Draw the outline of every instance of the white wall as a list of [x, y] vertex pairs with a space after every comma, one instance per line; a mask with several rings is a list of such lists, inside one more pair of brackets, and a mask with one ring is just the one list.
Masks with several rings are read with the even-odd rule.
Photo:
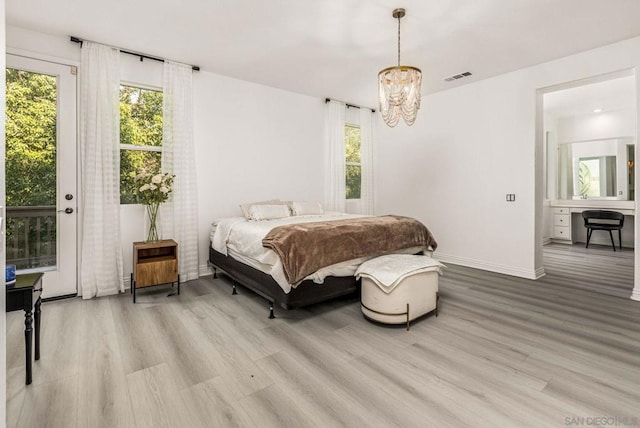
[[201, 267], [205, 265], [208, 254], [208, 241], [211, 221], [216, 218], [240, 214], [238, 204], [253, 201], [274, 198], [289, 200], [323, 200], [324, 169], [323, 151], [324, 131], [324, 100], [227, 78], [204, 72], [194, 75], [195, 106], [195, 134], [197, 158], [200, 229], [200, 257]]
[[[380, 124], [376, 157], [376, 214], [396, 212], [417, 217], [428, 226], [439, 243], [436, 257], [450, 261], [523, 276], [530, 275], [533, 246], [525, 243], [533, 242], [534, 226], [533, 218], [534, 204], [532, 193], [534, 177], [534, 139], [526, 136], [534, 134], [535, 91], [520, 90], [521, 78], [514, 73], [495, 79], [491, 79], [425, 97], [415, 124], [409, 128], [403, 123], [392, 129]], [[516, 202], [505, 202], [507, 192], [516, 194]]]
[[589, 140], [614, 138], [631, 136], [635, 135], [635, 116], [633, 110], [619, 110], [615, 111], [590, 114], [576, 115], [558, 118], [558, 139], [559, 143], [563, 143]]
[[544, 199], [542, 217], [543, 215], [543, 228], [542, 235], [544, 244], [550, 242], [552, 229], [552, 212], [549, 201], [551, 199], [557, 199], [557, 193], [558, 187], [557, 180], [558, 176], [557, 172], [558, 158], [557, 123], [556, 118], [548, 115], [545, 111], [543, 121], [544, 126], [543, 141], [543, 174], [543, 182], [542, 191]]
[[[538, 89], [601, 74], [634, 67], [640, 64], [640, 37], [623, 42], [527, 68], [424, 97], [418, 119], [412, 128], [401, 124], [392, 129], [380, 124], [376, 150], [376, 213], [397, 212], [415, 216], [427, 224], [440, 244], [436, 256], [446, 261], [532, 278], [542, 274], [542, 206], [543, 202], [542, 147], [542, 119], [536, 117]], [[505, 202], [505, 193], [516, 193], [516, 202]]]
[[[324, 100], [310, 97], [200, 71], [194, 73], [194, 132], [198, 181], [199, 237], [199, 262], [202, 273], [207, 273], [206, 262], [208, 256], [209, 226], [213, 219], [224, 216], [239, 215], [239, 203], [272, 198], [295, 200], [323, 200], [324, 167], [323, 162]], [[79, 63], [80, 47], [65, 37], [47, 35], [9, 26], [7, 41], [9, 48], [38, 57], [61, 59], [68, 63]], [[132, 243], [146, 238], [145, 211], [142, 205], [121, 206], [121, 235], [123, 248], [125, 281], [127, 285], [132, 266]], [[135, 56], [120, 55], [122, 80], [131, 83], [158, 87], [162, 86], [162, 64], [154, 61], [140, 62]]]

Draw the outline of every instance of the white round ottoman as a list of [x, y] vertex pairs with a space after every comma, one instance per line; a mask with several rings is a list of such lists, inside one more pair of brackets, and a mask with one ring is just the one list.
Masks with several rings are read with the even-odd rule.
[[365, 318], [387, 324], [406, 324], [408, 331], [411, 321], [432, 311], [438, 316], [438, 277], [444, 265], [430, 257], [418, 255], [398, 255], [394, 254], [374, 258], [362, 264], [355, 273], [361, 280], [361, 309]]

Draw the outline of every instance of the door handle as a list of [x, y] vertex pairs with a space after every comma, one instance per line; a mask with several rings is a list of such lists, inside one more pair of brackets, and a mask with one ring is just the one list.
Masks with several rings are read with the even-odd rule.
[[74, 212], [73, 208], [67, 207], [69, 208], [67, 208], [63, 210], [59, 210], [56, 212], [65, 212], [66, 214], [70, 214]]

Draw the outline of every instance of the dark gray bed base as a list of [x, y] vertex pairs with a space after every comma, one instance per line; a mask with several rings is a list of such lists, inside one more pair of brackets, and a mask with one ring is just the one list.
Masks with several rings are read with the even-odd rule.
[[[209, 246], [209, 264], [214, 268], [214, 279], [216, 275], [216, 269], [223, 271], [233, 280], [253, 291], [269, 301], [271, 305], [275, 304], [285, 309], [292, 309], [317, 303], [354, 293], [359, 289], [360, 281], [353, 276], [345, 277], [326, 277], [323, 284], [317, 284], [307, 279], [286, 294], [271, 276], [222, 254], [216, 251]], [[273, 313], [271, 306], [271, 318]]]

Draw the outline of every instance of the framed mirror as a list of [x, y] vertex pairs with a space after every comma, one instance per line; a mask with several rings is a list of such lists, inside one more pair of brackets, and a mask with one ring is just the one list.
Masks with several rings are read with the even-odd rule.
[[634, 196], [633, 181], [633, 171], [629, 171], [634, 165], [634, 147], [632, 137], [623, 137], [603, 140], [571, 142], [558, 145], [558, 168], [557, 191], [558, 199], [596, 199], [633, 200]]

